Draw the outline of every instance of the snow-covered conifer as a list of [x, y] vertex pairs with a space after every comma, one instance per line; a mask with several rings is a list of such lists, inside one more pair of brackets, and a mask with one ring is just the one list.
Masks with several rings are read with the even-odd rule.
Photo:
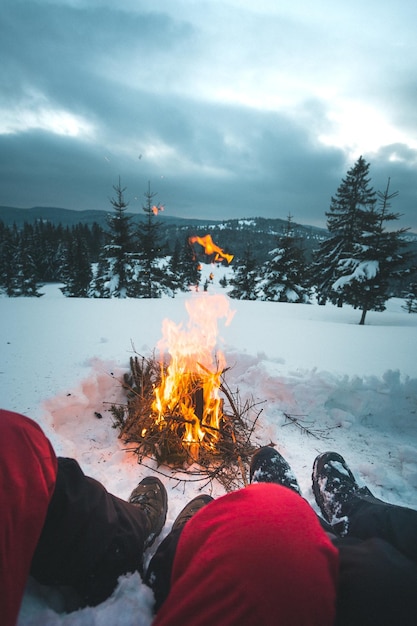
[[253, 255], [251, 245], [247, 243], [242, 259], [238, 260], [234, 258], [234, 264], [237, 265], [232, 278], [230, 279], [229, 283], [232, 288], [228, 293], [229, 296], [236, 299], [247, 300], [257, 300], [257, 282], [259, 278], [259, 269], [257, 261]]
[[313, 268], [314, 280], [317, 290], [318, 299], [322, 302], [329, 300], [341, 307], [345, 300], [346, 302], [343, 278], [349, 271], [351, 260], [357, 251], [357, 245], [361, 242], [363, 234], [369, 230], [373, 208], [376, 202], [376, 195], [370, 184], [370, 180], [368, 176], [370, 166], [361, 155], [342, 181], [335, 196], [331, 198], [330, 210], [326, 213], [327, 219], [327, 226], [330, 233], [330, 238], [325, 240], [315, 253]]
[[371, 310], [380, 311], [385, 310], [385, 302], [390, 297], [394, 281], [411, 272], [408, 262], [410, 255], [404, 249], [405, 245], [400, 236], [408, 229], [386, 231], [386, 223], [399, 219], [399, 215], [390, 211], [390, 201], [397, 196], [399, 192], [389, 193], [390, 179], [384, 192], [377, 192], [378, 204], [370, 206], [363, 222], [362, 232], [357, 234], [357, 240], [353, 243], [351, 256], [339, 260], [338, 268], [341, 276], [332, 284], [332, 290], [343, 293], [344, 301], [361, 310], [362, 314], [359, 324], [364, 325], [367, 311]]
[[63, 294], [70, 297], [87, 297], [88, 292], [92, 276], [92, 271], [87, 244], [83, 236], [82, 228], [78, 227], [73, 230], [73, 235], [68, 245], [65, 263], [63, 270], [65, 278], [65, 285], [62, 289]]
[[165, 270], [166, 264], [160, 262], [164, 255], [164, 247], [161, 241], [160, 228], [160, 224], [158, 221], [158, 214], [164, 207], [159, 204], [155, 204], [154, 200], [156, 193], [151, 191], [150, 183], [148, 183], [148, 188], [144, 195], [145, 197], [145, 203], [142, 208], [145, 214], [145, 220], [139, 222], [137, 230], [138, 249], [137, 256], [139, 263], [137, 277], [137, 283], [138, 297], [147, 298], [160, 298], [162, 293], [171, 293], [170, 279]]
[[136, 280], [136, 261], [134, 253], [134, 242], [131, 221], [132, 217], [125, 214], [128, 204], [124, 198], [125, 187], [123, 189], [119, 178], [118, 184], [113, 186], [116, 196], [110, 200], [115, 212], [108, 217], [109, 232], [107, 234], [107, 243], [104, 247], [97, 266], [96, 271], [88, 290], [89, 297], [98, 297], [107, 298], [116, 297], [121, 298], [138, 296], [138, 284]]
[[310, 299], [310, 290], [308, 274], [303, 250], [299, 245], [292, 232], [291, 218], [289, 214], [286, 230], [278, 240], [278, 247], [270, 251], [270, 259], [263, 266], [260, 278], [257, 283], [256, 291], [258, 299], [282, 302], [308, 303]]

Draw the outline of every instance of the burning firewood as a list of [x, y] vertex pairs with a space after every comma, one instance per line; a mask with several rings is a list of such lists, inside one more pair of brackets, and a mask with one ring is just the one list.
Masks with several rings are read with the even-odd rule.
[[205, 475], [219, 479], [228, 488], [239, 479], [240, 483], [246, 484], [246, 466], [254, 448], [250, 439], [255, 425], [248, 420], [254, 406], [252, 402], [241, 405], [238, 393], [233, 394], [225, 383], [226, 363], [224, 355], [217, 347], [217, 320], [224, 317], [229, 324], [233, 316], [228, 299], [222, 295], [206, 296], [185, 301], [190, 320], [186, 327], [166, 319], [163, 323], [163, 336], [158, 345], [160, 359], [135, 356], [130, 359], [130, 373], [126, 374], [123, 383], [127, 393], [127, 404], [123, 407], [113, 407], [112, 412], [121, 437], [126, 443], [133, 444], [140, 460], [146, 457], [154, 457], [159, 464], [181, 469], [197, 465]]
[[[150, 457], [155, 458], [159, 466], [165, 465], [193, 477], [197, 476], [208, 481], [216, 479], [229, 491], [247, 483], [247, 476], [250, 459], [256, 447], [251, 440], [261, 409], [252, 418], [252, 413], [256, 413], [256, 405], [251, 402], [241, 403], [238, 392], [232, 393], [224, 379], [224, 371], [220, 375], [219, 391], [224, 396], [219, 403], [221, 407], [219, 422], [217, 427], [201, 422], [204, 412], [204, 396], [202, 383], [189, 378], [188, 399], [182, 401], [195, 408], [194, 414], [188, 418], [183, 415], [180, 402], [175, 403], [158, 420], [154, 410], [155, 396], [154, 391], [159, 385], [164, 374], [161, 370], [160, 365], [155, 359], [136, 356], [130, 359], [130, 372], [126, 374], [122, 383], [127, 395], [126, 405], [111, 406], [111, 411], [121, 438], [138, 457], [139, 463]], [[197, 441], [187, 440], [185, 433], [195, 430], [204, 432], [204, 437]]]

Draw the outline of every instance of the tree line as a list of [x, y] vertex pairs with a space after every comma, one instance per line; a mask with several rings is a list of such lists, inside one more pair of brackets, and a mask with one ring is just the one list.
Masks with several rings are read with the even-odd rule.
[[[406, 298], [409, 312], [417, 310], [417, 284], [412, 282], [416, 271], [415, 262], [404, 241], [405, 228], [394, 230], [391, 225], [401, 217], [390, 208], [398, 193], [390, 191], [390, 179], [383, 191], [373, 191], [369, 174], [370, 164], [360, 157], [342, 181], [326, 213], [329, 236], [321, 242], [307, 261], [302, 238], [296, 237], [291, 215], [283, 232], [276, 237], [276, 244], [263, 263], [254, 256], [253, 242], [249, 241], [243, 254], [233, 260], [233, 277], [222, 281], [232, 298], [308, 303], [314, 294], [322, 305], [329, 301], [339, 306], [349, 304], [362, 311], [360, 323], [364, 324], [367, 310], [383, 311], [388, 297], [401, 294]], [[0, 290], [9, 296], [39, 296], [42, 283], [54, 281], [63, 283], [62, 291], [67, 297], [129, 298], [157, 298], [165, 294], [172, 296], [178, 291], [186, 291], [201, 282], [200, 262], [190, 242], [189, 232], [171, 242], [164, 240], [157, 215], [164, 208], [156, 202], [150, 184], [144, 195], [143, 211], [145, 219], [133, 225], [120, 178], [110, 201], [113, 211], [108, 217], [108, 227], [78, 225], [69, 229], [39, 221], [32, 225], [26, 224], [20, 229], [7, 227], [0, 222]], [[207, 262], [211, 258], [200, 256]]]
[[15, 226], [9, 227], [0, 221], [0, 291], [11, 297], [18, 296], [40, 296], [41, 285], [48, 282], [65, 282], [67, 277], [72, 274], [77, 274], [90, 270], [90, 262], [97, 260], [104, 238], [104, 231], [97, 223], [90, 226], [79, 224], [71, 228], [38, 220], [33, 224], [25, 223], [20, 230]]
[[172, 295], [200, 282], [200, 269], [193, 250], [186, 235], [184, 242], [178, 239], [170, 245], [162, 240], [156, 213], [163, 208], [153, 202], [155, 195], [148, 186], [143, 207], [145, 220], [137, 225], [132, 224], [132, 215], [127, 214], [128, 203], [124, 196], [125, 190], [119, 181], [113, 188], [116, 195], [110, 200], [114, 212], [108, 216], [108, 228], [104, 229], [95, 222], [92, 226], [79, 224], [70, 228], [38, 220], [33, 224], [25, 223], [21, 229], [7, 226], [0, 221], [0, 291], [11, 297], [24, 296], [41, 296], [42, 283], [51, 282], [63, 283], [62, 292], [69, 297], [128, 297], [149, 298], [160, 297], [163, 293]]

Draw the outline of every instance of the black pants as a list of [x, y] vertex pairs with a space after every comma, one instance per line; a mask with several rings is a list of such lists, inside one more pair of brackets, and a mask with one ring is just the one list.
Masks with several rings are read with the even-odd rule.
[[337, 617], [336, 626], [415, 626], [417, 622], [417, 511], [403, 507], [390, 505], [366, 493], [353, 496], [348, 513], [349, 522], [347, 536], [334, 538], [334, 543], [338, 547], [340, 561]]
[[39, 583], [51, 586], [71, 587], [78, 593], [80, 606], [98, 604], [110, 596], [117, 584], [117, 580], [120, 575], [136, 571], [142, 573], [144, 544], [147, 534], [147, 520], [145, 514], [138, 508], [112, 495], [97, 481], [84, 475], [78, 463], [74, 459], [59, 458], [56, 486], [48, 510], [46, 521], [32, 561], [31, 574]]

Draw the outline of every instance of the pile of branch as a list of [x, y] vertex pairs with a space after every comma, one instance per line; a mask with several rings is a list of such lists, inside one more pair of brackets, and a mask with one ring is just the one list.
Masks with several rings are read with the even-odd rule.
[[[155, 397], [154, 388], [159, 386], [167, 368], [154, 358], [146, 358], [142, 356], [135, 356], [130, 358], [130, 371], [124, 375], [122, 384], [126, 392], [126, 405], [112, 405], [111, 410], [114, 420], [114, 426], [119, 429], [119, 436], [129, 447], [138, 457], [140, 464], [147, 458], [155, 458], [159, 466], [165, 465], [186, 475], [191, 480], [201, 480], [209, 483], [216, 478], [228, 492], [246, 485], [250, 459], [256, 447], [250, 440], [261, 411], [255, 412], [255, 403], [248, 401], [242, 404], [238, 392], [233, 393], [227, 385], [222, 371], [220, 389], [224, 399], [222, 405], [222, 414], [218, 429], [215, 434], [216, 444], [212, 446], [200, 445], [197, 458], [193, 456], [192, 448], [183, 443], [183, 438], [186, 422], [178, 409], [171, 410], [169, 415], [163, 415], [163, 428], [158, 421], [152, 406]], [[198, 389], [192, 389], [188, 392], [198, 398]], [[207, 440], [211, 439], [208, 431]]]

